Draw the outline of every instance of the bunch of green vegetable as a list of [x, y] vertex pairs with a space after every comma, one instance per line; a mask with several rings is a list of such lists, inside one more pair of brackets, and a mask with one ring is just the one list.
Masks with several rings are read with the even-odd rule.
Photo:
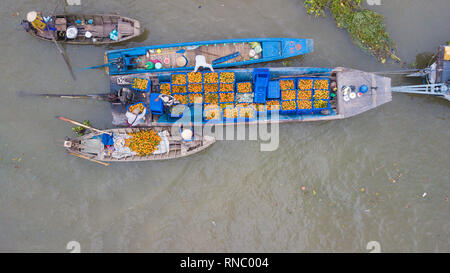
[[[79, 136], [83, 136], [85, 134], [86, 128], [85, 128], [81, 126], [76, 126], [78, 127], [74, 127], [73, 126], [72, 131], [75, 133]], [[91, 124], [89, 120], [85, 120], [84, 122], [83, 120], [83, 124], [87, 126], [90, 126], [91, 128]]]
[[358, 46], [374, 55], [383, 63], [390, 57], [400, 62], [400, 59], [393, 53], [395, 49], [395, 44], [391, 39], [386, 30], [382, 15], [370, 10], [364, 9], [361, 5], [362, 0], [305, 0], [304, 5], [308, 13], [316, 16], [325, 16], [325, 10], [329, 9], [338, 27], [346, 29], [349, 33], [352, 39]]

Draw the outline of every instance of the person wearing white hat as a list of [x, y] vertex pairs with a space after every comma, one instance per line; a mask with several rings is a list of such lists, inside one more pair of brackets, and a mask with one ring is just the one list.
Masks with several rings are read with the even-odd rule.
[[35, 11], [29, 11], [27, 15], [27, 20], [30, 24], [31, 22], [32, 27], [40, 32], [42, 32], [45, 30], [46, 26], [46, 24], [41, 16]]
[[193, 133], [191, 129], [183, 129], [181, 135], [184, 141], [191, 141], [193, 136]]

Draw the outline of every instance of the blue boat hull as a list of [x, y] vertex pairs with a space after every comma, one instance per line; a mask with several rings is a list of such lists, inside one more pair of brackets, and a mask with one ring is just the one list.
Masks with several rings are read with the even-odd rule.
[[[214, 68], [222, 68], [246, 65], [277, 60], [288, 58], [313, 52], [314, 44], [312, 39], [269, 38], [255, 38], [251, 39], [243, 39], [219, 40], [172, 44], [149, 46], [108, 51], [105, 54], [105, 65], [109, 74], [114, 75], [127, 74], [193, 70], [195, 65], [195, 55], [205, 55], [207, 61], [210, 60]], [[186, 65], [179, 67], [175, 67], [175, 58], [184, 57], [186, 60]], [[162, 65], [162, 69], [157, 69], [146, 67], [150, 60], [155, 63], [159, 61]], [[251, 45], [256, 45], [256, 57], [251, 57], [247, 56]], [[214, 64], [214, 60], [220, 62], [221, 57], [227, 57], [232, 58], [221, 63]], [[165, 64], [166, 61], [171, 63]], [[196, 48], [191, 50], [188, 48]]]

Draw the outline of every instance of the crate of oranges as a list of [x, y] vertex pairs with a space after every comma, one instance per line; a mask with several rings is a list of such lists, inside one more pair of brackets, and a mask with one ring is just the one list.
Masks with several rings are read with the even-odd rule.
[[133, 78], [132, 83], [132, 89], [137, 90], [143, 92], [149, 92], [151, 87], [151, 82], [147, 79], [137, 78]]

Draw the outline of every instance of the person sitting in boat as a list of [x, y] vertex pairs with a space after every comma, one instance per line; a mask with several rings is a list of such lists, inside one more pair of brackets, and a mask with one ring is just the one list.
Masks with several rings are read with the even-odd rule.
[[195, 66], [194, 73], [197, 72], [200, 67], [207, 68], [209, 68], [213, 73], [214, 71], [212, 65], [207, 63], [206, 60], [205, 56], [201, 55], [196, 55], [195, 59], [196, 63]]
[[[40, 12], [32, 11], [27, 14], [27, 20], [31, 25], [32, 28], [42, 33], [47, 30], [57, 31], [56, 30], [56, 29], [48, 25], [48, 23], [41, 17], [41, 13]], [[48, 18], [47, 22], [49, 20]]]
[[127, 120], [127, 124], [131, 127], [136, 125], [139, 124], [141, 120], [145, 120], [145, 116], [147, 112], [146, 106], [145, 108], [144, 106], [144, 110], [141, 112], [140, 108], [137, 108], [132, 111], [133, 112], [127, 111], [126, 114]]

